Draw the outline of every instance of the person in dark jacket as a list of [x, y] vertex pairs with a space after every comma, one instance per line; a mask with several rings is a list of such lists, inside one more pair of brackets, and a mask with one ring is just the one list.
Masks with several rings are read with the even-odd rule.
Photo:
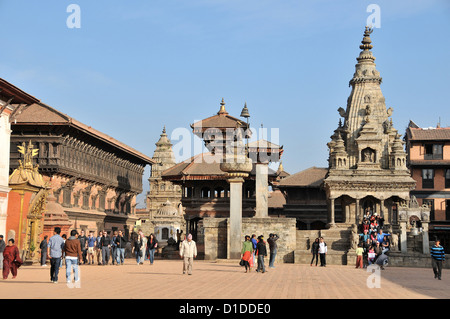
[[147, 249], [150, 262], [151, 266], [152, 265], [154, 261], [154, 257], [155, 251], [158, 245], [158, 242], [156, 238], [153, 233], [149, 235], [147, 243]]
[[48, 237], [49, 236], [45, 235], [43, 240], [42, 240], [40, 244], [41, 258], [41, 266], [44, 267], [46, 266], [47, 252], [48, 241]]
[[258, 237], [257, 250], [256, 254], [258, 257], [258, 261], [257, 272], [262, 271], [260, 272], [264, 273], [266, 272], [264, 262], [264, 257], [268, 256], [267, 255], [266, 242], [265, 244], [264, 239], [262, 235]]
[[312, 245], [311, 246], [312, 259], [310, 265], [311, 267], [313, 264], [315, 258], [315, 265], [317, 268], [319, 257], [319, 238], [316, 238]]
[[142, 263], [140, 262], [143, 257], [142, 254], [142, 250], [143, 242], [142, 238], [140, 234], [138, 234], [138, 237], [134, 240], [134, 244], [132, 250], [135, 253], [137, 265], [139, 265]]
[[[82, 253], [82, 260], [83, 264], [86, 264], [87, 262], [87, 238], [85, 235], [85, 233], [83, 229], [81, 232], [81, 235], [78, 235], [78, 239], [80, 242], [81, 249]], [[81, 260], [79, 260], [80, 265], [81, 264]]]
[[435, 245], [431, 247], [430, 253], [431, 253], [432, 262], [432, 266], [435, 277], [441, 280], [443, 262], [445, 261], [445, 253], [444, 248], [440, 245], [440, 241], [441, 240], [437, 239], [435, 241]]
[[127, 241], [123, 236], [123, 232], [121, 231], [119, 231], [117, 236], [115, 237], [116, 255], [116, 259], [117, 265], [124, 264], [125, 252]]
[[270, 252], [269, 257], [269, 268], [275, 268], [274, 264], [277, 252], [277, 242], [276, 242], [279, 238], [280, 237], [276, 234], [270, 234], [269, 237], [268, 241]]
[[110, 253], [111, 243], [111, 238], [108, 236], [106, 231], [104, 231], [101, 239], [102, 257], [102, 265], [108, 265]]

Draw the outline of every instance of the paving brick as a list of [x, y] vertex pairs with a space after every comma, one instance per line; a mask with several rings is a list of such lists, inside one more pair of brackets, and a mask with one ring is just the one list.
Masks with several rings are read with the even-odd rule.
[[198, 260], [194, 262], [193, 276], [182, 275], [182, 260], [157, 260], [154, 265], [136, 265], [133, 260], [126, 260], [125, 265], [115, 266], [80, 265], [81, 288], [69, 288], [65, 282], [65, 267], [60, 270], [59, 284], [52, 284], [49, 279], [49, 267], [29, 266], [22, 266], [16, 279], [0, 280], [0, 299], [7, 299], [112, 299], [258, 299], [315, 299], [319, 298], [346, 299], [375, 299], [450, 298], [450, 280], [444, 268], [442, 280], [434, 279], [432, 270], [423, 268], [388, 267], [381, 271], [380, 288], [368, 288], [367, 280], [371, 274], [364, 269], [356, 269], [351, 266], [341, 266], [313, 267], [297, 264], [278, 264], [275, 269], [268, 268], [268, 273], [245, 273], [243, 268], [234, 263], [219, 263]]

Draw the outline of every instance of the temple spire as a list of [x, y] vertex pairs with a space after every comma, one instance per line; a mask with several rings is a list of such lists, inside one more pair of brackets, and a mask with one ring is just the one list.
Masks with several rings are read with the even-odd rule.
[[225, 105], [224, 98], [222, 98], [222, 100], [220, 104], [221, 105], [220, 108], [219, 112], [216, 114], [228, 114], [228, 113], [225, 109]]

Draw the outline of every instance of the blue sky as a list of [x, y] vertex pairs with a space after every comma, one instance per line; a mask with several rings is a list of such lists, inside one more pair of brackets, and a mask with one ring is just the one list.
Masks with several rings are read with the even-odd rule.
[[[40, 1], [0, 0], [0, 26], [3, 31], [0, 54], [0, 76], [55, 108], [151, 156], [164, 124], [170, 134], [176, 128], [189, 128], [189, 124], [215, 114], [223, 97], [230, 115], [238, 116], [246, 101], [251, 115], [250, 122], [253, 127], [279, 128], [280, 144], [284, 145], [283, 165], [288, 172], [295, 173], [312, 166], [327, 167], [328, 150], [326, 145], [339, 120], [337, 109], [345, 106], [350, 90], [348, 83], [353, 74], [366, 21], [371, 13], [366, 11], [369, 4], [377, 4], [381, 10], [381, 27], [374, 30], [372, 38], [377, 67], [383, 78], [382, 89], [388, 107], [392, 107], [394, 127], [403, 133], [410, 119], [423, 127], [436, 126], [440, 118], [441, 126], [450, 126], [449, 104], [448, 100], [450, 67], [449, 56], [450, 2], [445, 0], [409, 1], [317, 0], [164, 0], [132, 1], [100, 0]], [[78, 4], [81, 10], [81, 29], [68, 29], [66, 21], [70, 14], [66, 10], [70, 3]], [[144, 186], [147, 190], [149, 170], [145, 170]]]

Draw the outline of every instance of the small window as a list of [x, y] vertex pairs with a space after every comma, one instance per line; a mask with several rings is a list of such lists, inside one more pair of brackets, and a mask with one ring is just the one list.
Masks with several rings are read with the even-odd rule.
[[445, 188], [450, 188], [450, 169], [446, 169], [445, 172]]
[[169, 229], [167, 228], [163, 228], [162, 231], [162, 240], [168, 240], [169, 238]]
[[441, 144], [426, 144], [424, 145], [425, 149], [425, 153], [424, 158], [427, 160], [439, 160], [443, 159], [443, 145]]
[[434, 188], [434, 170], [432, 169], [423, 169], [422, 172], [422, 188]]

